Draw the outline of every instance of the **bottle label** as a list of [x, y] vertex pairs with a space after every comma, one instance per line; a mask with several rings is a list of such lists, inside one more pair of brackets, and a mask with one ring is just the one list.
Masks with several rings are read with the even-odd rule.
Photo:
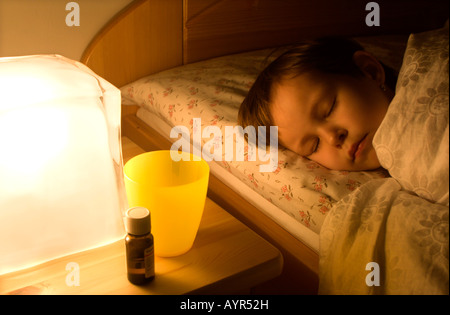
[[153, 245], [144, 250], [144, 255], [145, 273], [145, 277], [148, 278], [149, 278], [155, 275], [154, 266], [154, 247]]

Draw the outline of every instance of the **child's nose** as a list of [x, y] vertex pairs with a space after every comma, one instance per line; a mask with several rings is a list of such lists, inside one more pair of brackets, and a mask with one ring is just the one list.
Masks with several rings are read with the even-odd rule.
[[325, 136], [324, 137], [328, 143], [332, 146], [341, 148], [348, 134], [347, 130], [340, 128], [324, 128], [324, 132]]

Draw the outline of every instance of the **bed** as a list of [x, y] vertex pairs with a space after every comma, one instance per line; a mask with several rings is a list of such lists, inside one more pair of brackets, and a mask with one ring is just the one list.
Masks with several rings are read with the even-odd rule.
[[[447, 282], [435, 284], [437, 294], [448, 288], [448, 272], [440, 264], [448, 258], [448, 185], [440, 185], [433, 196], [423, 187], [437, 184], [425, 176], [411, 179], [401, 175], [393, 180], [392, 175], [412, 172], [391, 162], [394, 155], [402, 156], [405, 151], [392, 149], [396, 144], [387, 145], [389, 132], [380, 133], [379, 142], [380, 152], [384, 153], [384, 169], [368, 172], [347, 172], [331, 171], [286, 150], [279, 150], [273, 170], [247, 145], [240, 146], [239, 134], [226, 133], [236, 125], [237, 108], [259, 72], [282, 48], [299, 40], [326, 35], [340, 35], [354, 37], [386, 64], [399, 71], [403, 90], [414, 89], [408, 83], [421, 81], [404, 70], [417, 63], [414, 54], [420, 45], [413, 47], [409, 35], [442, 28], [448, 16], [448, 1], [377, 1], [382, 12], [381, 27], [367, 26], [364, 18], [371, 12], [364, 1], [316, 2], [288, 0], [279, 1], [261, 0], [140, 0], [132, 3], [107, 24], [86, 49], [81, 60], [98, 74], [122, 89], [122, 133], [146, 150], [169, 149], [175, 142], [210, 159], [211, 173], [208, 196], [282, 251], [284, 262], [283, 273], [277, 278], [253, 289], [254, 293], [324, 294], [343, 293], [365, 294], [376, 293], [393, 293], [365, 283], [352, 289], [355, 284], [341, 279], [356, 279], [351, 271], [357, 268], [362, 279], [369, 273], [366, 263], [376, 262], [381, 269], [393, 269], [377, 253], [384, 250], [377, 238], [371, 240], [373, 244], [365, 255], [360, 255], [362, 243], [352, 241], [347, 229], [339, 228], [352, 225], [358, 232], [373, 230], [345, 213], [364, 213], [364, 218], [382, 203], [385, 207], [384, 216], [389, 216], [392, 202], [409, 194], [420, 199], [404, 202], [420, 207], [437, 206], [431, 218], [416, 220], [429, 222], [427, 236], [437, 223], [441, 229], [440, 240], [447, 238], [447, 246], [439, 244], [439, 265], [431, 264], [442, 277], [447, 272]], [[448, 162], [448, 149], [440, 147], [448, 133], [448, 80], [432, 91], [430, 86], [418, 100], [418, 106], [438, 95], [444, 105], [435, 106], [441, 115], [447, 101], [447, 120], [439, 123], [444, 129], [435, 145], [439, 159]], [[448, 181], [448, 170], [437, 162], [433, 172], [440, 174], [438, 182]], [[366, 197], [378, 189], [383, 196], [393, 195], [389, 200]], [[234, 148], [232, 159], [226, 158], [226, 148]], [[378, 231], [385, 235], [386, 225], [378, 224]], [[420, 190], [410, 186], [415, 181], [420, 181]], [[392, 130], [394, 118], [383, 130]], [[399, 109], [390, 116], [395, 117], [404, 109]], [[448, 32], [447, 28], [447, 59], [448, 63]], [[417, 74], [426, 72], [422, 67]], [[386, 219], [375, 221], [387, 223]]]

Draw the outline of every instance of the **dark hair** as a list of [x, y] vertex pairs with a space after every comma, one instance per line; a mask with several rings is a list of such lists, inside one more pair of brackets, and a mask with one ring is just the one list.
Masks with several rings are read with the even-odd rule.
[[[272, 87], [277, 83], [286, 78], [292, 78], [307, 72], [316, 71], [326, 74], [334, 74], [349, 75], [355, 77], [364, 75], [353, 60], [354, 52], [365, 49], [357, 42], [350, 39], [339, 37], [325, 37], [314, 40], [305, 41], [290, 48], [286, 51], [282, 53], [259, 74], [241, 105], [238, 114], [238, 124], [244, 128], [248, 126], [264, 126], [268, 127], [273, 125], [269, 107], [272, 95]], [[386, 84], [395, 91], [396, 74], [392, 70], [383, 65], [386, 73]], [[393, 76], [395, 79], [388, 79], [388, 76]]]

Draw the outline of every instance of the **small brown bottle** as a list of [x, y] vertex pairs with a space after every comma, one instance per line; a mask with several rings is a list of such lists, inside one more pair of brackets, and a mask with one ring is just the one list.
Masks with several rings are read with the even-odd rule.
[[146, 283], [154, 279], [155, 274], [154, 267], [154, 246], [153, 237], [151, 233], [151, 224], [149, 210], [143, 207], [135, 207], [127, 210], [126, 215], [126, 229], [128, 234], [125, 238], [126, 247], [127, 273], [128, 279], [131, 283], [139, 285]]

